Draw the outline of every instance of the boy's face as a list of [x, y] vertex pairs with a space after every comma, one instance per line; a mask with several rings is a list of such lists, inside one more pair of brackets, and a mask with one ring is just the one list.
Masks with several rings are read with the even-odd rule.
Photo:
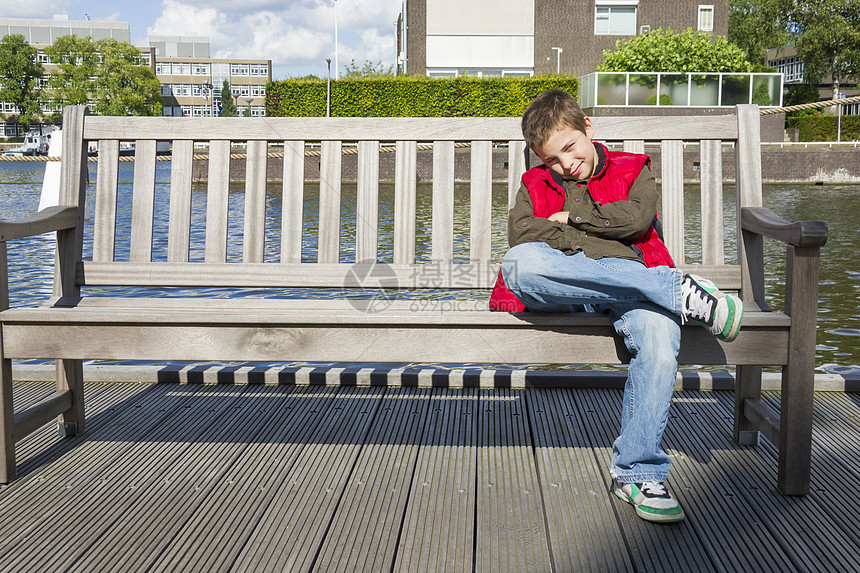
[[581, 181], [586, 180], [592, 176], [596, 165], [596, 152], [591, 139], [593, 132], [592, 124], [589, 118], [585, 118], [586, 131], [583, 132], [564, 125], [549, 136], [543, 144], [535, 147], [534, 151], [548, 167], [566, 179]]

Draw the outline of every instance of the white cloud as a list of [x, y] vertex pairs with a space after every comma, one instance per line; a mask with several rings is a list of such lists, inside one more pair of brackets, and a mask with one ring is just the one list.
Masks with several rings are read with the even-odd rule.
[[64, 14], [68, 12], [69, 0], [47, 0], [39, 2], [34, 2], [31, 0], [3, 0], [2, 17], [17, 18], [50, 19], [56, 14]]
[[[213, 57], [240, 57], [272, 60], [274, 68], [288, 71], [294, 67], [313, 66], [324, 73], [324, 58], [334, 58], [334, 33], [335, 9], [333, 0], [295, 0], [286, 3], [281, 0], [251, 0], [244, 2], [221, 0], [164, 0], [161, 15], [148, 30], [149, 35], [196, 35], [209, 36]], [[360, 65], [366, 60], [381, 61], [387, 66], [394, 62], [394, 23], [401, 7], [401, 0], [339, 0], [337, 6], [338, 32], [338, 58], [341, 69], [353, 58]]]

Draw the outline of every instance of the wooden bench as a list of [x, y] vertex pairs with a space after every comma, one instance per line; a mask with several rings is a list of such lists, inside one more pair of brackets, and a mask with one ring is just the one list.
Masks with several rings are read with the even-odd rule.
[[[82, 359], [261, 361], [622, 364], [630, 357], [606, 316], [568, 314], [494, 313], [485, 304], [506, 246], [506, 212], [527, 163], [518, 118], [150, 118], [89, 116], [84, 107], [69, 107], [64, 114], [60, 204], [21, 221], [0, 224], [4, 273], [5, 241], [57, 230], [57, 257], [53, 300], [37, 308], [8, 308], [7, 279], [2, 279], [2, 417], [0, 482], [15, 478], [15, 442], [58, 415], [61, 435], [83, 431]], [[761, 431], [779, 448], [778, 488], [785, 494], [804, 495], [809, 485], [819, 252], [828, 232], [822, 222], [788, 223], [762, 206], [758, 107], [742, 106], [726, 116], [594, 118], [600, 140], [642, 152], [647, 142], [660, 144], [663, 225], [668, 246], [678, 265], [741, 293], [747, 308], [743, 329], [735, 342], [724, 345], [700, 327], [684, 327], [680, 364], [736, 365], [737, 389], [734, 438], [739, 444], [755, 444]], [[36, 407], [13, 413], [11, 359], [56, 359], [57, 392]], [[684, 243], [695, 239], [684, 214], [684, 142], [700, 149], [701, 261], [685, 261]], [[764, 236], [788, 243], [785, 312], [771, 311], [764, 302]], [[736, 151], [738, 217], [735, 234], [724, 234], [722, 145], [731, 143]], [[780, 365], [783, 370], [780, 417], [760, 401], [762, 365]], [[104, 286], [202, 289], [193, 297], [106, 295], [90, 289]], [[492, 174], [493, 154], [507, 146], [508, 183], [494, 215]], [[192, 186], [194, 142], [208, 143], [208, 192]], [[231, 142], [242, 142], [247, 177], [239, 192], [230, 189]], [[133, 187], [118, 178], [119, 143], [136, 141]], [[156, 185], [156, 141], [171, 142], [170, 186]], [[432, 192], [416, 182], [420, 144], [432, 149]], [[215, 287], [274, 289], [272, 298], [220, 297], [210, 294]], [[319, 149], [319, 187], [305, 182], [306, 148]], [[357, 189], [342, 185], [343, 158], [357, 152]], [[449, 291], [478, 293], [467, 305], [428, 304]], [[395, 181], [380, 192], [379, 161], [394, 155]], [[87, 143], [98, 142], [99, 164], [88, 195]], [[276, 162], [284, 181], [267, 195], [266, 161]], [[455, 158], [468, 160], [471, 181], [466, 188], [455, 182]], [[299, 300], [284, 289], [333, 289], [334, 295]], [[351, 299], [341, 289], [381, 289], [391, 295]], [[455, 218], [455, 200], [468, 206], [469, 219]], [[302, 249], [311, 233], [319, 248]], [[240, 216], [231, 215], [230, 204], [238, 201]], [[130, 209], [130, 224], [120, 223]], [[169, 209], [154, 207], [160, 198]]]

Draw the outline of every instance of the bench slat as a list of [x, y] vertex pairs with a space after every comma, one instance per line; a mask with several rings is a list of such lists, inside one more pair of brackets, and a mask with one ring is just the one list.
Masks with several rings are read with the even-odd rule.
[[227, 245], [229, 196], [230, 142], [225, 140], [212, 140], [209, 145], [209, 158], [206, 223], [205, 246], [205, 260], [209, 263], [221, 263], [226, 262]]
[[137, 262], [151, 261], [152, 248], [155, 190], [156, 140], [136, 140], [134, 174], [131, 229], [130, 246], [130, 260]]
[[[4, 324], [3, 355], [11, 359], [42, 358], [47, 348], [55, 358], [66, 359], [266, 361], [479, 363], [618, 364], [629, 362], [630, 355], [607, 318], [601, 326], [591, 319], [583, 323], [544, 325], [531, 323], [506, 316], [498, 319], [499, 324], [482, 326], [478, 337], [475, 330], [484, 316], [497, 320], [491, 312], [457, 313], [460, 324], [451, 324], [453, 318], [429, 312], [426, 317], [409, 312], [391, 321], [378, 313], [357, 313], [356, 324], [346, 312], [286, 315], [270, 313], [236, 317], [232, 323], [217, 315], [207, 324], [205, 314], [182, 312], [168, 314], [144, 311], [136, 314], [117, 312], [113, 320], [87, 322], [85, 313], [77, 313], [76, 321], [61, 324], [46, 316], [46, 324], [10, 322]], [[721, 343], [702, 327], [685, 327], [678, 364], [732, 364], [737, 365], [786, 364], [788, 359], [788, 330], [784, 327], [745, 327], [734, 343]], [[330, 323], [309, 324], [308, 318], [317, 321], [328, 319]]]
[[721, 141], [716, 140], [703, 140], [700, 144], [701, 212], [702, 262], [709, 265], [724, 263], [724, 245], [722, 163]]
[[96, 188], [96, 197], [93, 242], [93, 260], [100, 261], [110, 261], [114, 260], [116, 221], [118, 174], [119, 141], [115, 140], [99, 141], [99, 148]]
[[415, 260], [416, 226], [417, 164], [417, 143], [413, 141], [397, 141], [396, 146], [394, 222], [394, 264], [412, 264]]
[[266, 205], [267, 142], [263, 141], [249, 141], [247, 147], [246, 178], [244, 214], [243, 253], [243, 261], [253, 263], [263, 262], [265, 239]]
[[645, 144], [644, 140], [625, 140], [623, 143], [623, 151], [630, 153], [645, 154]]
[[[163, 262], [143, 263], [116, 262], [104, 263], [86, 261], [78, 267], [78, 283], [93, 286], [179, 286], [284, 288], [291, 287], [308, 287], [327, 288], [358, 287], [377, 288], [381, 277], [390, 277], [389, 285], [393, 288], [424, 289], [454, 288], [459, 289], [492, 288], [500, 264], [477, 264], [457, 263], [377, 264], [376, 272], [368, 264], [310, 263], [167, 263]], [[682, 265], [681, 270], [707, 277], [724, 290], [739, 290], [741, 286], [741, 270], [737, 265]], [[357, 283], [355, 278], [344, 280], [357, 274], [366, 278], [368, 283]]]
[[318, 250], [318, 263], [335, 263], [339, 261], [340, 245], [341, 176], [341, 155], [342, 145], [341, 141], [323, 141], [321, 145], [321, 159], [319, 191], [319, 227]]
[[[264, 122], [246, 118], [105, 117], [95, 116], [87, 119], [83, 133], [86, 140], [112, 139], [155, 139], [162, 140], [185, 139], [191, 132], [200, 140], [234, 138], [238, 141], [258, 139], [280, 141], [290, 140], [317, 141], [332, 139], [347, 141], [373, 140], [388, 141], [404, 140], [429, 141], [446, 139], [466, 141], [482, 140], [489, 141], [518, 140], [522, 138], [519, 117], [479, 118], [385, 118], [384, 122], [376, 118], [285, 118], [267, 117]], [[661, 117], [592, 117], [595, 130], [602, 140], [642, 139], [644, 134], [650, 142], [666, 139], [699, 140], [705, 132], [714, 139], [729, 140], [738, 138], [738, 122], [736, 117], [725, 115], [721, 116]]]
[[378, 247], [378, 208], [379, 186], [379, 141], [363, 141], [359, 143], [356, 222], [356, 260], [360, 261], [371, 260], [376, 260]]
[[281, 225], [281, 261], [285, 263], [296, 263], [301, 262], [303, 222], [304, 188], [304, 141], [284, 141], [284, 146]]
[[434, 262], [446, 263], [453, 261], [453, 239], [454, 229], [453, 225], [454, 203], [454, 141], [435, 141], [433, 151], [433, 193], [432, 216], [432, 238], [431, 257]]
[[173, 141], [172, 149], [169, 212], [168, 247], [167, 260], [171, 262], [187, 262], [189, 257], [190, 241], [193, 141], [189, 140]]
[[492, 142], [473, 142], [471, 157], [471, 186], [470, 209], [470, 258], [472, 262], [489, 263], [491, 254], [492, 204]]
[[526, 170], [525, 159], [525, 153], [526, 149], [525, 142], [521, 140], [513, 140], [508, 142], [508, 209], [513, 208], [515, 203], [516, 195], [519, 189], [522, 175]]
[[676, 265], [681, 265], [685, 264], [684, 213], [683, 142], [679, 140], [668, 140], [661, 143], [662, 179], [662, 223], [665, 243]]

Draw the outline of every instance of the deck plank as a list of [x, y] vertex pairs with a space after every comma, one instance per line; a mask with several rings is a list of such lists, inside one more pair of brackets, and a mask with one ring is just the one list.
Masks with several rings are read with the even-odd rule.
[[[803, 498], [780, 496], [774, 486], [775, 470], [770, 463], [776, 456], [776, 449], [764, 440], [758, 448], [737, 448], [731, 439], [732, 421], [724, 414], [729, 402], [720, 392], [695, 402], [695, 412], [703, 419], [694, 426], [691, 422], [685, 430], [690, 432], [703, 423], [713, 436], [711, 443], [716, 473], [726, 473], [735, 483], [735, 489], [729, 494], [739, 497], [759, 526], [768, 532], [773, 539], [773, 550], [784, 554], [791, 562], [791, 570], [810, 570], [846, 571], [856, 567], [856, 561], [845, 557], [843, 550], [846, 536], [827, 513], [833, 502], [842, 505], [842, 513], [858, 515], [848, 507], [853, 502], [839, 492], [831, 492], [830, 499], [824, 499], [819, 495], [810, 495]], [[806, 536], [812, 530], [816, 531], [814, 544], [796, 543], [798, 536]], [[849, 533], [851, 526], [846, 523]]]
[[633, 571], [633, 565], [626, 550], [619, 550], [625, 546], [612, 506], [613, 502], [604, 487], [604, 470], [597, 462], [592, 448], [596, 445], [590, 441], [573, 392], [565, 390], [535, 390], [528, 393], [528, 411], [535, 434], [535, 454], [542, 487], [554, 568], [558, 571]]
[[[114, 559], [113, 552], [98, 544], [98, 538], [122, 520], [124, 512], [142, 492], [159, 485], [160, 469], [180, 458], [195, 445], [195, 438], [217, 419], [230, 402], [206, 387], [200, 387], [182, 392], [169, 392], [162, 388], [146, 393], [155, 404], [142, 403], [126, 411], [131, 415], [115, 417], [104, 438], [86, 441], [78, 448], [61, 456], [45, 475], [44, 485], [39, 485], [44, 510], [30, 517], [27, 536], [19, 529], [16, 543], [10, 546], [6, 537], [2, 550], [7, 552], [9, 567], [43, 571], [64, 569], [87, 552]], [[63, 528], [56, 527], [57, 515], [63, 515]], [[30, 548], [26, 551], [19, 550], [22, 542]], [[71, 537], [67, 531], [77, 531]], [[100, 510], [94, 516], [93, 508]]]
[[153, 564], [153, 570], [168, 571], [192, 569], [206, 572], [230, 571], [271, 504], [285, 484], [291, 469], [307, 444], [312, 442], [315, 434], [334, 401], [335, 391], [330, 389], [285, 387], [281, 385], [273, 395], [259, 393], [257, 415], [252, 423], [262, 426], [263, 431], [228, 469], [223, 479], [186, 522], [170, 546]]
[[[619, 523], [619, 528], [636, 570], [651, 571], [711, 571], [720, 569], [714, 566], [709, 554], [688, 521], [668, 527], [656, 528], [637, 517], [631, 507], [617, 499], [611, 498], [612, 508]], [[602, 470], [604, 491], [608, 491], [610, 483], [609, 470], [613, 443], [619, 433], [622, 392], [617, 390], [605, 391], [585, 388], [578, 394], [580, 410], [589, 440], [593, 445], [596, 458]], [[691, 509], [684, 494], [689, 482], [680, 480], [674, 470], [669, 479], [669, 484], [688, 514]], [[732, 529], [734, 525], [727, 525], [728, 530]], [[671, 456], [675, 452], [667, 451]]]
[[259, 403], [271, 397], [274, 392], [271, 388], [225, 387], [218, 392], [227, 406], [219, 410], [218, 417], [205, 427], [188, 418], [189, 424], [180, 430], [194, 436], [192, 449], [168, 465], [156, 469], [153, 476], [153, 487], [142, 489], [132, 504], [124, 508], [120, 519], [97, 540], [99, 546], [116, 548], [111, 556], [99, 555], [89, 552], [66, 570], [85, 572], [99, 570], [134, 571], [147, 571], [155, 560], [173, 543], [173, 538], [180, 533], [189, 519], [206, 499], [221, 489], [222, 483], [230, 481], [227, 473], [249, 444], [257, 439], [263, 428], [261, 424], [250, 423], [260, 412]]
[[475, 389], [449, 391], [436, 389], [432, 395], [429, 415], [425, 427], [398, 549], [394, 570], [400, 572], [433, 571], [473, 571], [477, 468], [478, 396]]
[[275, 570], [303, 571], [311, 570], [353, 468], [382, 397], [383, 390], [378, 388], [354, 389], [331, 389], [337, 394], [313, 437], [302, 451], [280, 490], [234, 564], [236, 569], [248, 571]]
[[404, 517], [419, 451], [420, 441], [430, 404], [429, 390], [405, 388], [387, 394], [380, 404], [380, 413], [373, 425], [345, 492], [343, 500], [334, 519], [322, 548], [317, 568], [324, 571], [379, 571], [390, 570], [394, 561], [397, 540]]
[[543, 512], [543, 502], [534, 459], [525, 403], [525, 392], [500, 389], [480, 391], [480, 451], [477, 476], [478, 490], [476, 536], [476, 570], [490, 572], [546, 571], [551, 569], [548, 540]]
[[[805, 498], [779, 496], [774, 487], [776, 450], [766, 439], [757, 447], [738, 447], [732, 439], [733, 392], [677, 391], [663, 445], [674, 461], [669, 484], [688, 512], [685, 523], [660, 527], [638, 520], [630, 507], [608, 495], [608, 464], [619, 421], [620, 390], [587, 388], [538, 390], [231, 385], [86, 383], [87, 432], [67, 440], [59, 440], [51, 423], [18, 443], [20, 478], [0, 489], [0, 570], [182, 571], [361, 570], [604, 570], [609, 571], [856, 570], [860, 561], [859, 502], [843, 493], [845, 480], [858, 474], [851, 462], [860, 455], [860, 398], [854, 393], [816, 393], [811, 490]], [[51, 383], [16, 382], [13, 394], [18, 408], [51, 393]], [[762, 399], [778, 409], [778, 393], [766, 392]]]

